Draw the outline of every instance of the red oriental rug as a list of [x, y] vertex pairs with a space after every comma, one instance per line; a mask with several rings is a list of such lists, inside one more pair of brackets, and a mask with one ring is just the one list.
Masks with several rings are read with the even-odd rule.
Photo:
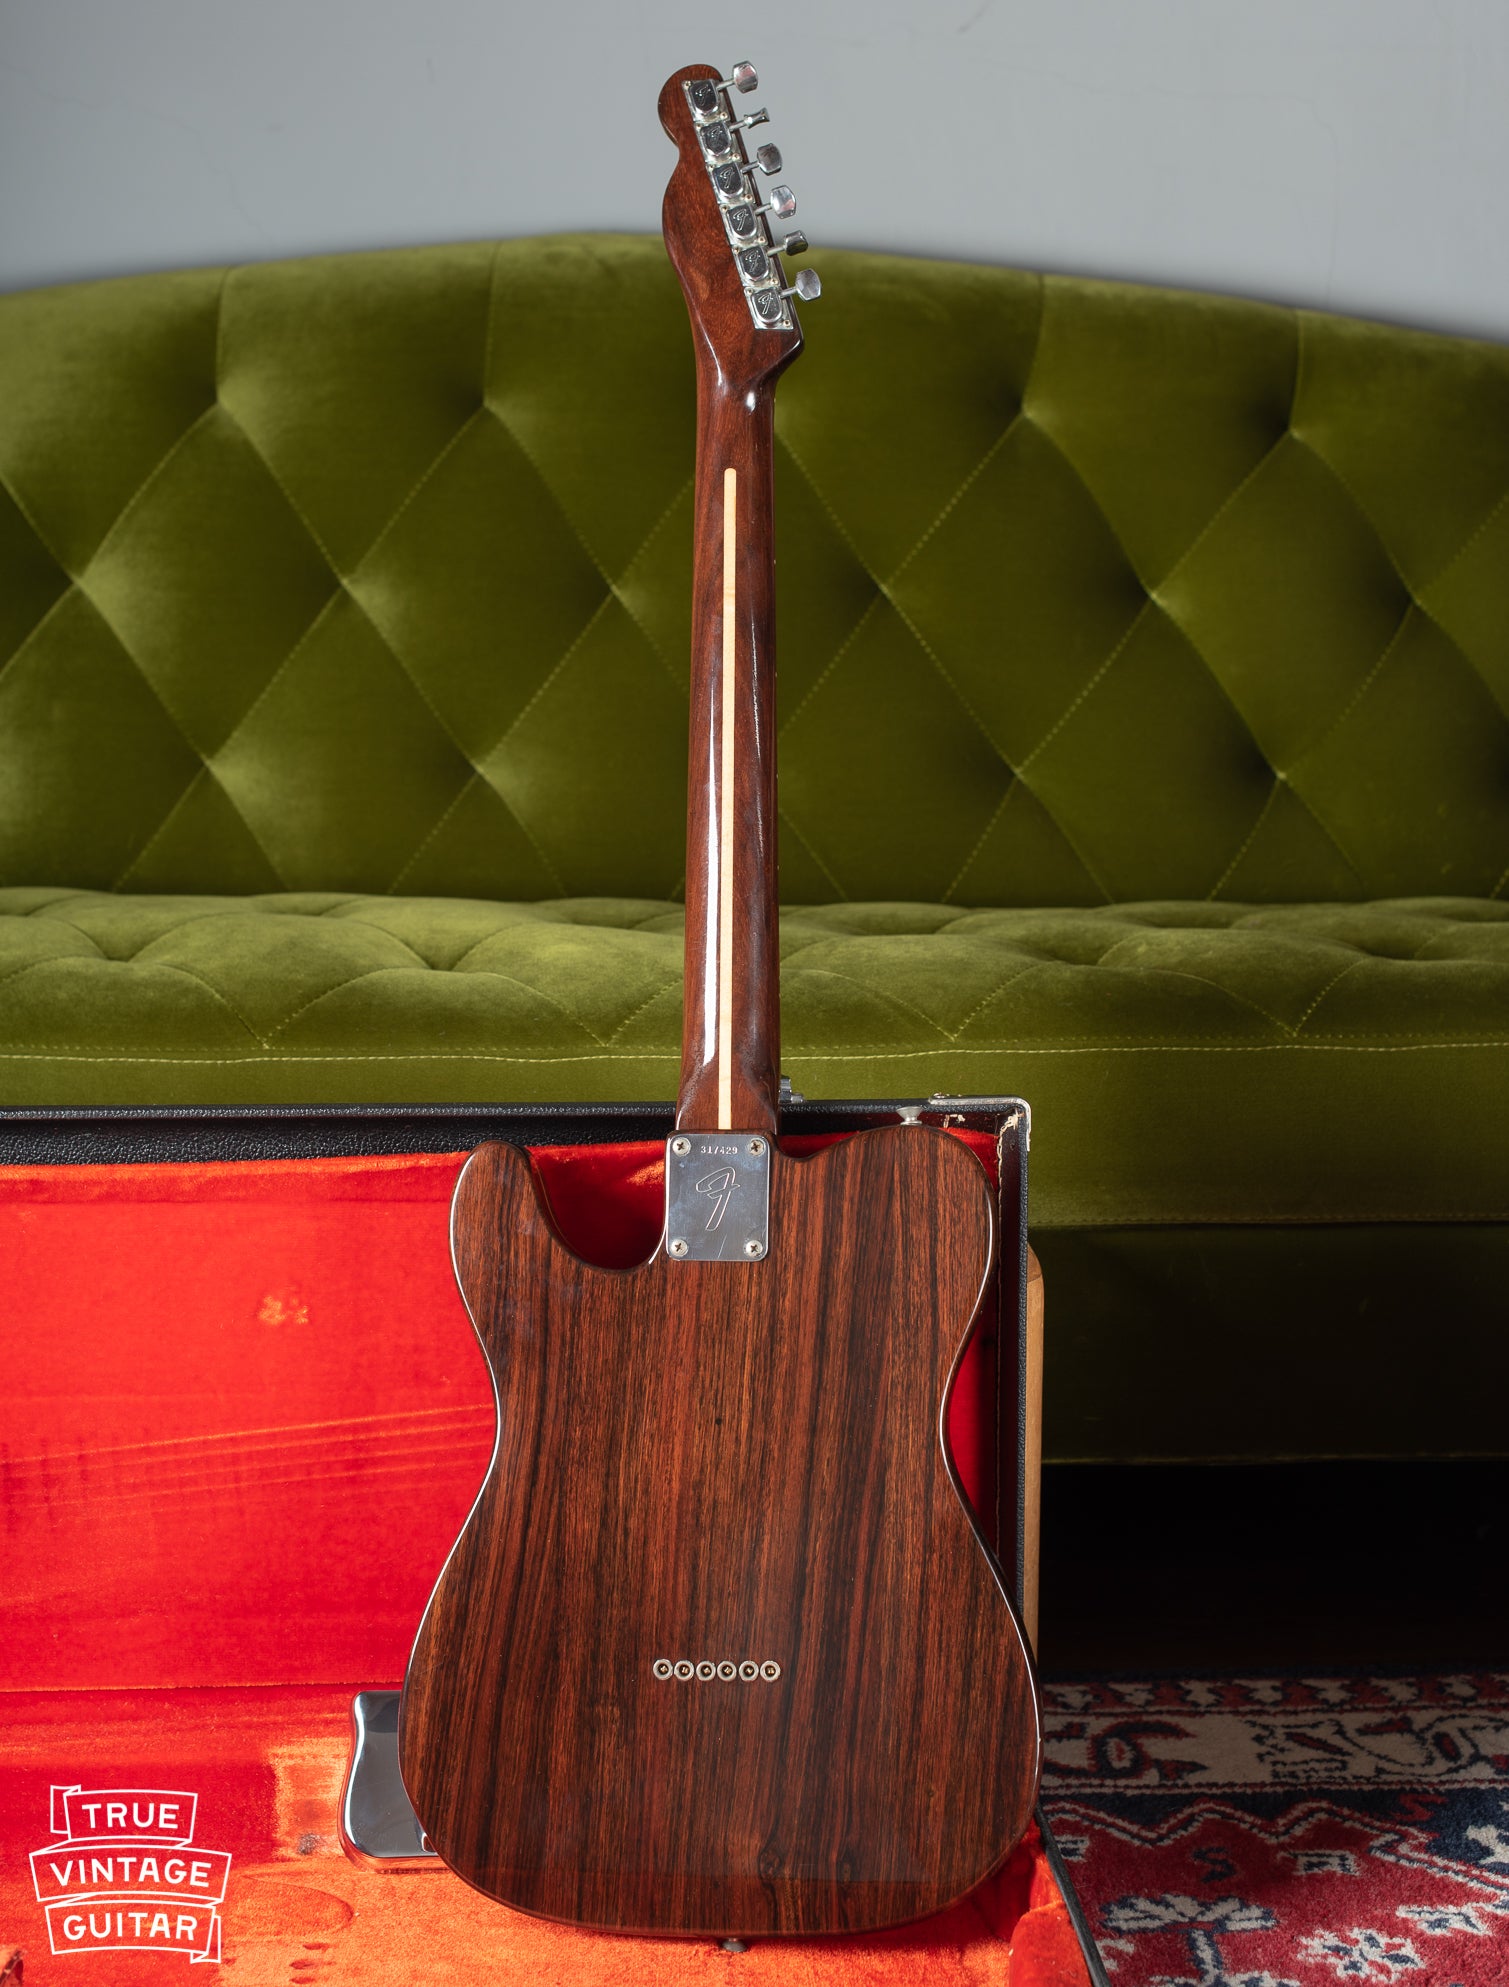
[[1048, 1763], [1044, 1802], [1114, 1987], [1335, 1987], [1335, 1982], [1420, 1987], [1505, 1987], [1509, 1980], [1509, 1675], [1060, 1683], [1045, 1688]]

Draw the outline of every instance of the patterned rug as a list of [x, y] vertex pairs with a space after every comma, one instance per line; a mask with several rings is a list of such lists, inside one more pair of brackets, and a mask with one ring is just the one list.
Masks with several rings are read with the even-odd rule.
[[1114, 1987], [1334, 1987], [1334, 1983], [1398, 1983], [1400, 1987], [1509, 1987], [1509, 1675], [1421, 1677], [1117, 1682], [1046, 1685], [1047, 1757], [1043, 1800]]

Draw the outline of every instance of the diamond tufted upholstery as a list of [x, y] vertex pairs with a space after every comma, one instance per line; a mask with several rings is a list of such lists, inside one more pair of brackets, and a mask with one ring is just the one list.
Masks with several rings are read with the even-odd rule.
[[[1111, 1333], [1161, 1330], [1171, 1300], [1145, 1252], [1109, 1300], [1085, 1238], [1144, 1227], [1175, 1255], [1227, 1226], [1324, 1222], [1370, 1251], [1368, 1223], [1427, 1220], [1498, 1233], [1509, 1152], [1509, 351], [1239, 302], [835, 252], [808, 353], [783, 386], [778, 411], [785, 1067], [810, 1095], [1020, 1090], [1037, 1108], [1035, 1214], [1059, 1288], [1093, 1290]], [[677, 1041], [692, 410], [685, 313], [655, 240], [561, 237], [142, 278], [0, 299], [0, 1091], [9, 1104], [669, 1096]], [[1104, 1409], [1087, 1406], [1060, 1451], [1107, 1453]]]
[[[940, 1089], [988, 1091], [1007, 1070], [1036, 1104], [1036, 1215], [1049, 1226], [1134, 1222], [1504, 1218], [1509, 1212], [1509, 1121], [1501, 1078], [1509, 1043], [1509, 904], [1445, 898], [1260, 909], [1177, 902], [1060, 911], [863, 903], [787, 910], [782, 926], [784, 1058], [816, 1095], [918, 1096]], [[332, 1100], [474, 1101], [480, 1090], [526, 1102], [603, 1092], [654, 1100], [674, 1094], [679, 1054], [683, 915], [674, 903], [608, 898], [515, 903], [294, 893], [238, 898], [133, 896], [14, 888], [0, 890], [4, 1086], [11, 1100], [46, 1101], [62, 1068], [80, 1068], [122, 1101], [151, 1104], [168, 1092], [228, 1103], [260, 1091]], [[1395, 1125], [1440, 1113], [1443, 1098], [1470, 1138], [1431, 1147], [1427, 1176], [1399, 1164]], [[1141, 1114], [1155, 1132], [1152, 1147], [1123, 1128]], [[1233, 1149], [1231, 1112], [1240, 1099], [1244, 1137]], [[1291, 1157], [1301, 1127], [1307, 1148], [1302, 1166]]]
[[[821, 323], [780, 398], [784, 898], [1080, 905], [1171, 897], [1267, 902], [1502, 890], [1509, 869], [1509, 356], [1501, 350], [1251, 305], [870, 256], [831, 255]], [[322, 889], [525, 899], [588, 892], [667, 897], [681, 878], [690, 423], [688, 344], [680, 300], [656, 242], [606, 237], [441, 249], [145, 278], [0, 302], [0, 561], [0, 878], [132, 891]]]

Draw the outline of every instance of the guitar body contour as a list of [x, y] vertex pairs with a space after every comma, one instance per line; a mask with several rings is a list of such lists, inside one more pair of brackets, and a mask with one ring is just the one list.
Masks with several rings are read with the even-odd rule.
[[771, 1153], [770, 1252], [762, 1263], [672, 1262], [662, 1251], [629, 1272], [588, 1266], [562, 1243], [540, 1201], [527, 1154], [500, 1144], [478, 1150], [460, 1178], [453, 1210], [454, 1264], [498, 1392], [498, 1442], [484, 1485], [431, 1598], [408, 1668], [398, 1741], [404, 1782], [434, 1846], [451, 1868], [490, 1897], [538, 1915], [600, 1929], [679, 1934], [805, 1934], [871, 1930], [939, 1910], [991, 1872], [1026, 1828], [1037, 1781], [1037, 1724], [1029, 1659], [997, 1566], [962, 1499], [942, 1435], [948, 1393], [994, 1257], [993, 1211], [984, 1169], [961, 1143], [927, 1126], [869, 1130], [802, 1161]]

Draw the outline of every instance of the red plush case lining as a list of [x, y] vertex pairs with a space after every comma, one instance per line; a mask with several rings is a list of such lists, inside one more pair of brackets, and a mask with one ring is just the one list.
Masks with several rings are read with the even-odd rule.
[[[429, 1587], [467, 1512], [492, 1450], [494, 1405], [482, 1358], [452, 1277], [446, 1227], [451, 1190], [464, 1154], [195, 1165], [0, 1168], [0, 1288], [4, 1289], [6, 1578], [0, 1688], [12, 1693], [10, 1788], [3, 1803], [5, 1928], [26, 1905], [43, 1951], [27, 1979], [51, 1978], [40, 1909], [10, 1884], [27, 1850], [47, 1841], [47, 1775], [103, 1786], [104, 1753], [126, 1751], [139, 1785], [177, 1786], [171, 1771], [200, 1771], [204, 1839], [244, 1857], [275, 1858], [291, 1798], [277, 1768], [308, 1746], [320, 1804], [344, 1751], [344, 1706], [354, 1688], [398, 1684]], [[623, 1267], [649, 1254], [661, 1224], [660, 1144], [537, 1148], [535, 1162], [557, 1227], [585, 1257]], [[962, 1482], [988, 1528], [995, 1507], [996, 1399], [993, 1321], [986, 1321], [960, 1371], [948, 1427]], [[1052, 1884], [1026, 1847], [984, 1896], [933, 1923], [947, 1951], [958, 1948], [957, 1911], [969, 1914], [1000, 1957], [1033, 1884]], [[443, 1876], [407, 1879], [352, 1870], [341, 1860], [341, 1885], [393, 1885], [430, 1919], [451, 1890], [494, 1931], [487, 1971], [497, 1979], [497, 1915]], [[159, 1978], [167, 1957], [97, 1955], [91, 1980]], [[916, 1928], [896, 1946], [899, 1979], [939, 1947]], [[651, 1948], [614, 1940], [614, 1981], [634, 1979]], [[584, 1937], [507, 1916], [541, 1968], [539, 1941]], [[658, 1944], [646, 1979], [666, 1980], [694, 1950]], [[1013, 1981], [1082, 1980], [1080, 1972], [1012, 1971]], [[449, 1942], [432, 1923], [413, 1964]], [[329, 1977], [377, 1980], [373, 1961]], [[962, 1133], [991, 1168], [994, 1142]], [[236, 1941], [235, 1912], [226, 1909], [227, 1959]], [[333, 1837], [329, 1818], [299, 1836]], [[230, 1719], [228, 1747], [209, 1740]], [[828, 1142], [789, 1140], [796, 1153]]]

